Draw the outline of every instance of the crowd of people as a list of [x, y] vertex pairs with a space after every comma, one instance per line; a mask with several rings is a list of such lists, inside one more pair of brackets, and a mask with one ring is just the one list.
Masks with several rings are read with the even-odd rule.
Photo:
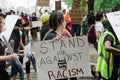
[[[73, 25], [72, 20], [69, 14], [65, 9], [60, 12], [57, 11], [49, 12], [46, 10], [40, 17], [39, 15], [40, 18], [37, 17], [35, 12], [30, 16], [25, 13], [21, 12], [21, 14], [18, 10], [15, 14], [15, 11], [11, 10], [5, 14], [3, 14], [1, 8], [0, 11], [0, 33], [1, 33], [5, 23], [4, 20], [7, 15], [16, 15], [20, 16], [16, 23], [10, 38], [9, 41], [10, 42], [13, 40], [15, 44], [14, 45], [13, 50], [15, 54], [10, 54], [5, 43], [0, 39], [0, 79], [3, 80], [10, 80], [11, 77], [13, 79], [11, 80], [16, 80], [17, 73], [19, 73], [20, 77], [20, 80], [25, 80], [24, 77], [24, 73], [22, 65], [23, 63], [24, 52], [20, 52], [20, 50], [24, 50], [25, 46], [30, 41], [29, 34], [28, 34], [30, 30], [32, 38], [33, 41], [37, 41], [38, 39], [37, 33], [39, 30], [40, 34], [40, 39], [41, 41], [46, 40], [50, 40], [52, 39], [56, 41], [60, 40], [62, 38], [72, 37], [77, 36], [81, 36], [81, 32], [84, 27], [82, 24], [74, 24]], [[117, 79], [119, 76], [119, 72], [120, 59], [119, 61], [120, 54], [119, 56], [120, 52], [119, 46], [115, 46], [119, 44], [118, 39], [112, 27], [109, 22], [108, 22], [107, 26], [104, 26], [102, 22], [106, 19], [103, 18], [105, 18], [103, 12], [97, 12], [96, 14], [91, 10], [88, 14], [87, 16], [86, 14], [82, 17], [84, 18], [83, 20], [88, 22], [88, 29], [91, 25], [95, 24], [95, 27], [96, 41], [94, 44], [94, 46], [96, 50], [98, 53], [98, 57], [97, 64], [94, 68], [96, 69], [97, 75], [96, 74], [97, 79], [102, 80], [100, 79], [107, 80], [117, 80]], [[25, 67], [26, 75], [27, 80], [31, 80], [30, 73], [30, 60], [25, 63]], [[40, 20], [41, 22], [39, 27], [32, 28], [32, 21], [37, 21]], [[11, 66], [11, 70], [10, 74], [7, 73], [6, 68], [6, 62], [10, 64]], [[69, 79], [72, 80], [77, 80], [76, 76]], [[19, 57], [20, 64], [17, 63], [16, 60]], [[65, 79], [59, 79], [62, 80], [68, 80], [67, 78]], [[113, 63], [110, 62], [111, 58]], [[118, 10], [113, 10], [116, 11]]]

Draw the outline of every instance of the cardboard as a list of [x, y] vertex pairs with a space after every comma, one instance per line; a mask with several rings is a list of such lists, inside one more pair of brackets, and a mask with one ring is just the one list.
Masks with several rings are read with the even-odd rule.
[[55, 9], [56, 11], [61, 10], [61, 1], [55, 1]]
[[51, 0], [37, 0], [36, 2], [36, 6], [49, 7], [50, 1]]
[[106, 15], [113, 29], [116, 34], [116, 35], [118, 38], [120, 42], [120, 11], [116, 11], [118, 12], [107, 13]]
[[79, 76], [80, 77], [91, 76], [90, 63], [88, 51], [88, 43], [87, 38], [86, 36], [82, 36], [80, 37], [76, 37], [68, 38], [57, 41], [50, 40], [44, 41], [35, 42], [34, 45], [35, 56], [36, 60], [37, 74], [37, 80], [53, 80], [65, 78], [75, 77]]
[[32, 28], [40, 27], [40, 21], [32, 21]]
[[3, 34], [6, 39], [7, 41], [8, 42], [12, 32], [17, 20], [18, 20], [19, 16], [12, 15], [8, 15], [5, 19], [4, 31], [1, 33], [0, 38]]
[[74, 9], [75, 10], [70, 10], [70, 15], [72, 20], [72, 24], [82, 24], [82, 12], [80, 10]]

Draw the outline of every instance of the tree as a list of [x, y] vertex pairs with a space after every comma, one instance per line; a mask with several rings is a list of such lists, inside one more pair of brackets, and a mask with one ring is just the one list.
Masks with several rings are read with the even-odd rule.
[[[85, 7], [89, 9], [87, 11], [93, 10], [98, 11], [99, 10], [103, 10], [104, 11], [109, 10], [115, 7], [119, 8], [120, 10], [120, 0], [88, 0], [87, 3], [88, 7]], [[64, 2], [68, 5], [68, 8], [72, 6], [73, 0], [61, 0]], [[81, 5], [80, 3], [80, 7], [83, 7]], [[81, 0], [81, 1], [82, 1], [83, 0]]]
[[88, 0], [87, 4], [88, 2], [88, 11], [93, 10], [94, 10], [94, 0]]

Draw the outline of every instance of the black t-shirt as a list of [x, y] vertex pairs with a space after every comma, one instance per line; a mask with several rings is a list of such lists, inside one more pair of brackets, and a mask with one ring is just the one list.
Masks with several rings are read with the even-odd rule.
[[46, 40], [50, 40], [56, 37], [57, 33], [53, 31], [51, 32], [50, 33], [45, 39]]
[[[3, 56], [4, 55], [5, 47], [2, 41], [0, 39], [0, 56]], [[0, 72], [2, 68], [3, 69], [4, 69], [6, 64], [5, 65], [5, 61], [0, 61]]]
[[46, 33], [49, 31], [49, 27], [47, 26], [43, 26], [40, 32], [41, 36], [41, 41], [42, 41]]
[[106, 41], [110, 41], [113, 47], [113, 43], [114, 39], [111, 35], [107, 35], [109, 36], [106, 36], [104, 42]]

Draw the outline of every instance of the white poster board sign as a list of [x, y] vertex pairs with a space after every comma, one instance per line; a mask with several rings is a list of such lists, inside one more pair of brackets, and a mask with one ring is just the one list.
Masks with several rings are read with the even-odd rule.
[[28, 57], [30, 54], [31, 56], [31, 43], [30, 42], [25, 46], [24, 50], [24, 54], [23, 63], [24, 64], [29, 60]]
[[32, 28], [39, 27], [40, 27], [40, 21], [32, 21]]
[[79, 76], [81, 77], [85, 77], [85, 76], [89, 77], [91, 76], [90, 65], [88, 50], [88, 46], [87, 37], [83, 36], [82, 37], [78, 37], [70, 38], [63, 39], [59, 41], [55, 41], [51, 40], [45, 41], [35, 42], [34, 45], [35, 56], [36, 60], [37, 74], [37, 80], [53, 80], [65, 78], [75, 77]]
[[0, 38], [3, 34], [4, 36], [7, 40], [8, 42], [12, 32], [17, 20], [18, 20], [19, 16], [12, 15], [8, 15], [5, 19], [5, 22], [4, 31], [1, 33]]
[[111, 24], [112, 27], [115, 32], [117, 37], [118, 37], [118, 38], [120, 42], [120, 11], [116, 11], [118, 12], [107, 13], [106, 15], [108, 19]]

